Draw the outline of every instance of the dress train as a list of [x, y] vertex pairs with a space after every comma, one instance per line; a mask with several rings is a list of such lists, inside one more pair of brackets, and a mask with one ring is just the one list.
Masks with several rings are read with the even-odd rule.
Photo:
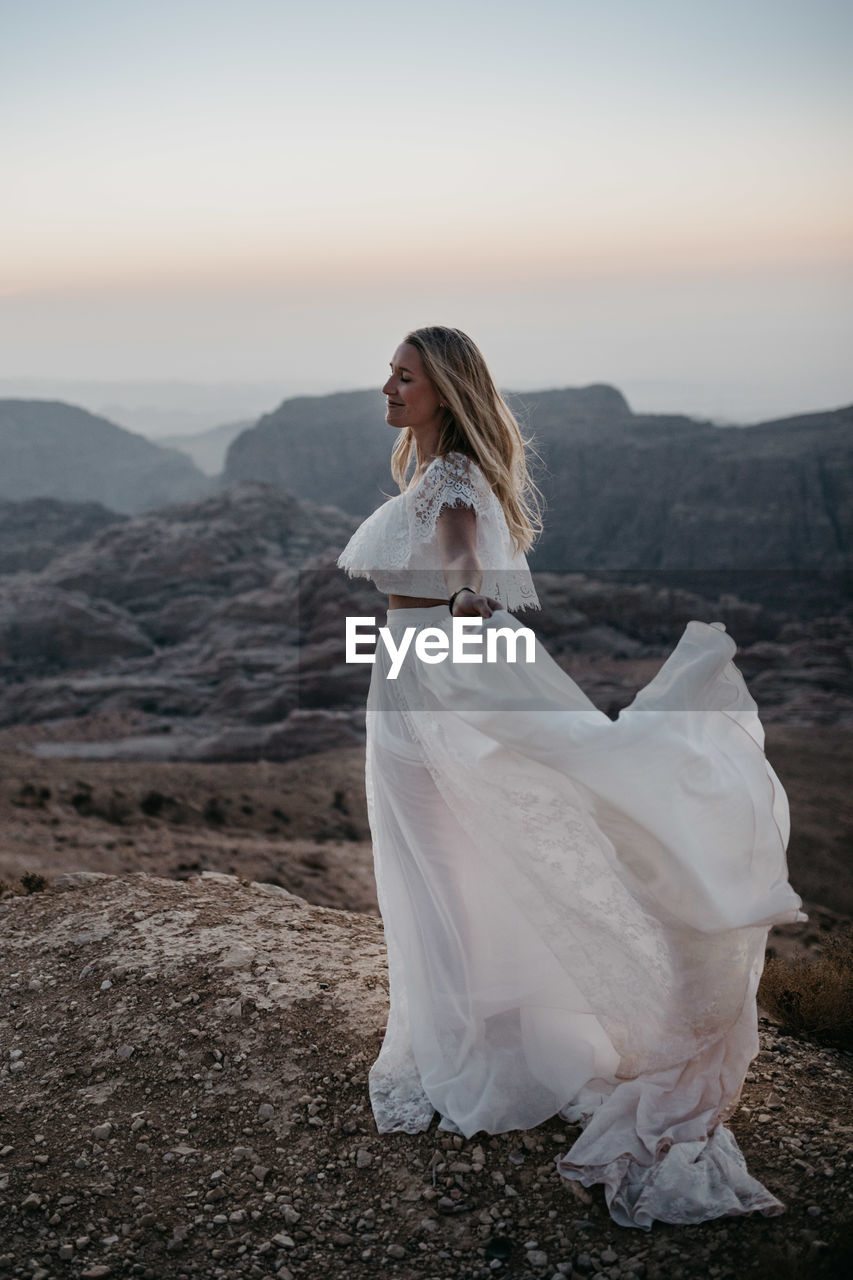
[[[732, 659], [736, 646], [721, 627], [693, 621], [658, 674], [612, 722], [535, 642], [535, 662], [424, 663], [410, 651], [396, 680], [389, 679], [390, 656], [378, 647], [368, 702], [367, 789], [377, 886], [388, 951], [390, 1010], [383, 1045], [368, 1080], [378, 1130], [423, 1131], [440, 1111], [440, 1127], [468, 1135], [532, 1128], [555, 1114], [583, 1125], [581, 1136], [556, 1163], [561, 1177], [602, 1185], [615, 1222], [648, 1229], [653, 1221], [698, 1222], [727, 1213], [782, 1212], [782, 1203], [751, 1176], [725, 1120], [737, 1105], [746, 1069], [758, 1050], [755, 998], [769, 926], [805, 918], [787, 878], [788, 807], [784, 791], [765, 756], [757, 709]], [[447, 607], [389, 611], [388, 628], [398, 642], [405, 627], [451, 629]], [[518, 631], [523, 624], [501, 609], [483, 627]]]

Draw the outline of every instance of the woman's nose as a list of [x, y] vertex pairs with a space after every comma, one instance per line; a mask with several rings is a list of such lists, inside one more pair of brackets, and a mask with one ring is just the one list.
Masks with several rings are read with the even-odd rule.
[[393, 383], [393, 375], [386, 382], [382, 388], [382, 394], [389, 395], [391, 391]]

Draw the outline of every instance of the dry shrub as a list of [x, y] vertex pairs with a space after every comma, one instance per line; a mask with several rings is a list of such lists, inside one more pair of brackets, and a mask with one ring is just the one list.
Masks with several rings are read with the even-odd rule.
[[770, 1013], [782, 1022], [786, 1030], [824, 1043], [849, 1050], [853, 1049], [853, 926], [848, 926], [829, 937], [819, 955], [813, 958], [799, 957], [789, 960], [773, 957], [767, 960], [758, 992], [759, 1003]]
[[37, 872], [27, 872], [20, 877], [20, 882], [28, 895], [37, 892], [41, 892], [47, 889], [49, 883], [45, 876]]
[[831, 1241], [786, 1241], [770, 1242], [763, 1244], [755, 1265], [739, 1274], [752, 1280], [832, 1280], [853, 1274], [853, 1231], [849, 1223], [842, 1223]]

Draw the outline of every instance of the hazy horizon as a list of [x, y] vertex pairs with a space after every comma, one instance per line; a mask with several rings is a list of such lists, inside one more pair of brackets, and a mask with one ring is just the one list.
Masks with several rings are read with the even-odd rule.
[[[379, 397], [379, 386], [288, 386], [274, 381], [253, 383], [229, 382], [196, 383], [181, 379], [162, 380], [20, 379], [0, 378], [0, 399], [58, 400], [81, 407], [156, 441], [174, 435], [197, 435], [244, 419], [252, 420], [275, 409], [285, 400], [301, 396], [319, 396], [357, 391], [376, 391]], [[725, 388], [711, 383], [707, 386], [650, 379], [621, 383], [603, 379], [622, 393], [635, 413], [681, 414], [698, 419], [709, 419], [721, 425], [746, 426], [756, 422], [808, 413], [828, 412], [853, 402], [853, 396], [837, 402], [790, 404], [769, 388], [748, 400], [741, 388], [730, 388], [728, 401]], [[523, 394], [591, 384], [555, 382], [541, 385], [518, 384], [501, 388], [506, 393]]]
[[133, 7], [97, 0], [31, 6], [0, 0], [4, 37], [0, 55], [5, 234], [0, 266], [0, 379], [281, 386], [283, 395], [380, 386], [391, 353], [406, 329], [431, 322], [461, 326], [480, 343], [501, 386], [520, 390], [607, 382], [620, 388], [635, 408], [745, 422], [832, 407], [852, 401], [853, 175], [849, 162], [853, 97], [849, 70], [853, 9], [841, 0], [723, 0], [711, 7], [666, 0], [591, 6], [572, 0], [436, 1], [428, 13], [387, 0], [290, 2], [198, 0]]

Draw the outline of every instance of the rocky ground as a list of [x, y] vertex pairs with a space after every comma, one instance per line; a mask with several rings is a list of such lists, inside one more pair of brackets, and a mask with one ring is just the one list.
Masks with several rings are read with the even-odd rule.
[[656, 1224], [649, 1233], [616, 1227], [607, 1214], [600, 1187], [588, 1192], [558, 1176], [554, 1163], [578, 1132], [555, 1118], [532, 1131], [462, 1139], [432, 1127], [422, 1135], [376, 1134], [367, 1092], [367, 1071], [376, 1054], [387, 1007], [384, 944], [378, 917], [310, 905], [278, 887], [210, 872], [180, 882], [138, 872], [116, 877], [82, 873], [58, 878], [44, 890], [0, 899], [0, 1275], [34, 1280], [139, 1275], [143, 1280], [318, 1277], [444, 1280], [507, 1277], [672, 1280], [849, 1275], [853, 1170], [852, 1056], [795, 1040], [763, 1018], [761, 1047], [731, 1124], [751, 1169], [788, 1207], [781, 1217], [726, 1218], [690, 1228]]

